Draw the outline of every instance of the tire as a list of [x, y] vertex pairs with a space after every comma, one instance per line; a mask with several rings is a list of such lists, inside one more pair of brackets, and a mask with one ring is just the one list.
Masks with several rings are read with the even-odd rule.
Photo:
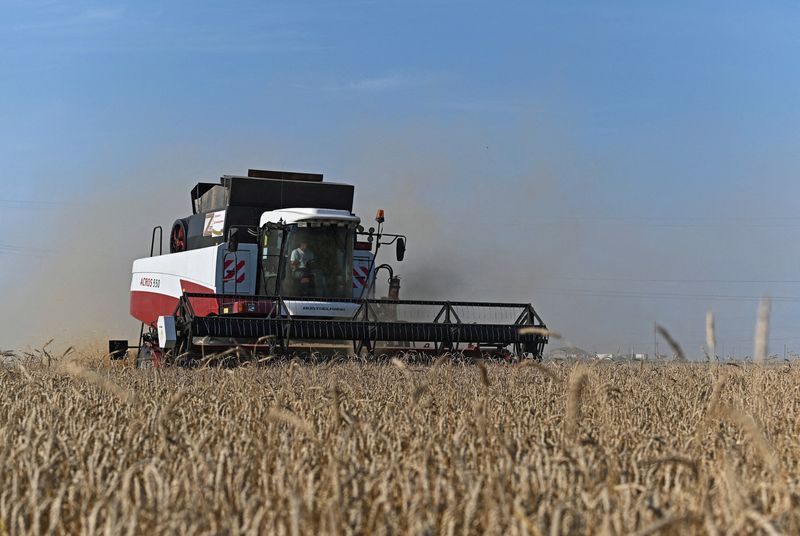
[[188, 233], [186, 221], [182, 219], [178, 219], [174, 223], [171, 230], [169, 244], [170, 253], [182, 252], [188, 250]]
[[153, 357], [150, 348], [146, 346], [139, 347], [136, 360], [136, 369], [148, 369], [153, 368]]

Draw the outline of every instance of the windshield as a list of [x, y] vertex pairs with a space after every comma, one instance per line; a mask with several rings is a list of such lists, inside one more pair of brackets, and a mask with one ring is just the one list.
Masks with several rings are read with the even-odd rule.
[[[352, 265], [353, 229], [332, 224], [315, 226], [291, 225], [279, 228], [265, 229], [262, 240], [262, 294], [279, 294], [287, 296], [302, 296], [332, 298], [348, 298], [352, 296]], [[280, 271], [283, 275], [279, 279]]]

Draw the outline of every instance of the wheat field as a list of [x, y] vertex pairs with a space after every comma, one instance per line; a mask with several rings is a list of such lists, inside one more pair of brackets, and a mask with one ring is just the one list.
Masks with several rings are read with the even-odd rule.
[[255, 368], [190, 370], [87, 367], [67, 358], [53, 361], [13, 361], [0, 368], [0, 534], [608, 534], [791, 534], [800, 531], [800, 497], [798, 423], [800, 372], [791, 366], [733, 366], [721, 364], [452, 364], [443, 359], [423, 368], [397, 360], [388, 364], [345, 363], [306, 365], [290, 362]]

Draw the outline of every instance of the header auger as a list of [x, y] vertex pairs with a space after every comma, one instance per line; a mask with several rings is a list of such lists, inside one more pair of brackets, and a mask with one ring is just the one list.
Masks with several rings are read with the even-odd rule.
[[[250, 169], [247, 176], [223, 176], [218, 183], [198, 183], [191, 191], [192, 215], [175, 221], [169, 233], [169, 254], [160, 254], [160, 227], [154, 228], [150, 256], [133, 261], [130, 313], [143, 324], [137, 351], [137, 366], [159, 366], [166, 363], [188, 364], [233, 350], [253, 356], [310, 353], [368, 356], [398, 353], [486, 355], [540, 359], [547, 340], [546, 327], [530, 303], [498, 303], [399, 299], [400, 279], [389, 264], [375, 265], [381, 248], [393, 245], [397, 262], [404, 260], [407, 237], [384, 232], [384, 210], [377, 211], [376, 227], [363, 228], [361, 219], [352, 212], [354, 187], [348, 184], [323, 182], [323, 175]], [[375, 276], [384, 269], [388, 276], [388, 297], [375, 299]], [[123, 358], [130, 347], [126, 341], [109, 341], [111, 358]], [[159, 252], [154, 246], [159, 235]]]

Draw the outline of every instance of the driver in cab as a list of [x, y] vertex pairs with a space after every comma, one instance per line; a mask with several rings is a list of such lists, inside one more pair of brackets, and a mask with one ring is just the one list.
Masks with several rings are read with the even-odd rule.
[[309, 269], [315, 260], [315, 256], [308, 248], [308, 243], [305, 241], [301, 241], [300, 246], [292, 251], [290, 257], [290, 263], [291, 267], [294, 272], [301, 272]]
[[301, 296], [312, 296], [316, 293], [315, 284], [315, 278], [311, 271], [315, 258], [314, 254], [308, 249], [308, 243], [305, 241], [301, 241], [300, 246], [292, 251], [290, 255], [290, 265], [292, 272], [292, 280], [294, 281], [291, 293]]

